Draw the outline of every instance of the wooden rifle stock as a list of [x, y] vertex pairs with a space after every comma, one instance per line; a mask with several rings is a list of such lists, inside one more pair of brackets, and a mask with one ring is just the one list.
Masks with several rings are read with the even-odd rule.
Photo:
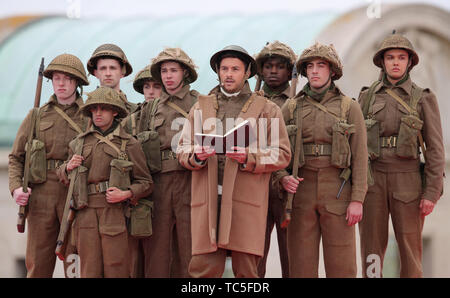
[[[29, 175], [30, 157], [31, 143], [33, 138], [34, 130], [34, 123], [32, 123], [30, 131], [28, 136], [28, 140], [26, 146], [27, 149], [25, 155], [25, 162], [24, 171], [23, 184], [22, 189], [24, 193], [28, 193]], [[44, 58], [42, 58], [41, 63], [39, 68], [38, 77], [35, 95], [34, 108], [38, 108], [40, 106], [40, 102], [42, 86], [44, 66]], [[27, 206], [20, 206], [19, 209], [17, 223], [17, 229], [19, 233], [24, 233], [25, 229], [25, 224], [27, 213]]]

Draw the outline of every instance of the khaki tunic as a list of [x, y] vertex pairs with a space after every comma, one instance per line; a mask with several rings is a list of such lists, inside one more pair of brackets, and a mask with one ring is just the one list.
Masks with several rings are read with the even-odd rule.
[[[243, 277], [257, 277], [255, 257], [259, 257], [263, 255], [268, 202], [268, 186], [271, 172], [286, 167], [291, 157], [288, 138], [285, 126], [282, 120], [280, 109], [273, 103], [255, 93], [251, 93], [253, 99], [249, 105], [239, 113], [239, 119], [255, 119], [257, 124], [259, 119], [268, 119], [268, 125], [266, 133], [267, 144], [272, 144], [271, 137], [271, 129], [275, 129], [279, 142], [277, 147], [270, 147], [264, 151], [249, 152], [245, 166], [239, 164], [230, 158], [226, 158], [223, 179], [223, 191], [220, 207], [220, 217], [218, 213], [218, 174], [219, 170], [217, 155], [212, 156], [204, 163], [196, 163], [193, 151], [194, 119], [195, 112], [201, 109], [203, 121], [217, 117], [218, 112], [215, 108], [216, 94], [201, 97], [191, 110], [189, 116], [190, 126], [185, 125], [177, 154], [178, 159], [183, 166], [192, 171], [192, 201], [191, 206], [192, 232], [192, 252], [193, 256], [189, 271], [196, 277], [219, 277], [224, 271], [215, 267], [225, 262], [223, 250], [231, 250], [234, 259], [233, 253], [238, 252], [239, 265], [232, 265], [236, 276]], [[216, 126], [205, 130], [204, 133], [216, 133]], [[279, 125], [272, 127], [271, 119], [279, 120]], [[242, 253], [247, 256], [242, 258]]]
[[[264, 255], [258, 265], [258, 274], [260, 277], [264, 277], [266, 272], [266, 266], [267, 258], [270, 246], [271, 234], [275, 225], [276, 228], [278, 245], [281, 268], [283, 278], [289, 277], [289, 266], [287, 244], [287, 229], [281, 228], [282, 219], [284, 211], [285, 202], [282, 198], [281, 187], [277, 180], [272, 175], [269, 187], [269, 203], [268, 212]], [[273, 94], [270, 92], [271, 95], [265, 94], [268, 99], [276, 104], [281, 108], [289, 97], [290, 95], [290, 86], [289, 86], [281, 92]], [[270, 89], [265, 83], [262, 90], [264, 91]]]
[[[128, 236], [124, 213], [124, 203], [111, 204], [106, 201], [105, 192], [88, 195], [88, 207], [77, 211], [73, 224], [77, 250], [80, 258], [81, 277], [129, 277], [128, 248]], [[130, 174], [131, 184], [128, 189], [133, 193], [130, 201], [135, 205], [139, 199], [148, 196], [152, 191], [153, 183], [147, 167], [144, 154], [138, 141], [126, 133], [119, 125], [113, 132], [106, 136], [120, 149], [123, 140], [127, 140], [125, 151], [129, 159], [133, 164]], [[95, 184], [109, 180], [111, 170], [110, 165], [111, 160], [116, 159], [118, 154], [112, 147], [94, 136], [95, 131], [92, 126], [89, 131], [78, 136], [78, 138], [84, 138], [84, 142], [82, 155], [84, 158], [83, 165], [89, 169], [87, 180], [87, 184]], [[66, 162], [58, 172], [59, 177], [66, 178]], [[71, 147], [69, 161], [73, 154]]]
[[[351, 152], [351, 163], [350, 167], [352, 171], [351, 183], [346, 183], [344, 187], [339, 200], [335, 198], [343, 181], [339, 177], [342, 170], [332, 166], [330, 162], [330, 156], [305, 156], [305, 165], [299, 169], [298, 177], [303, 177], [304, 181], [300, 183], [293, 200], [292, 220], [288, 228], [289, 273], [291, 277], [318, 277], [319, 244], [322, 237], [325, 269], [328, 277], [356, 277], [356, 267], [355, 227], [347, 225], [345, 218], [348, 205], [351, 201], [363, 202], [367, 188], [367, 143], [365, 126], [361, 110], [357, 102], [353, 101], [350, 106], [347, 119], [348, 123], [355, 125], [355, 133], [350, 136], [349, 141]], [[302, 100], [302, 133], [303, 143], [332, 144], [332, 127], [336, 121], [333, 117], [304, 100]], [[325, 94], [320, 103], [335, 114], [340, 116], [341, 98], [342, 94], [337, 87], [333, 87]], [[283, 117], [289, 122], [290, 116], [288, 105], [282, 107]], [[304, 99], [306, 95], [303, 91], [296, 95], [297, 100]], [[288, 175], [287, 171], [277, 172], [277, 178]]]
[[[426, 186], [423, 190], [419, 170], [419, 159], [402, 159], [396, 156], [394, 148], [381, 148], [380, 157], [371, 162], [375, 185], [369, 187], [364, 206], [364, 216], [360, 226], [362, 263], [363, 267], [363, 275], [367, 276], [367, 269], [371, 262], [368, 258], [372, 253], [379, 256], [381, 260], [380, 276], [381, 275], [384, 256], [388, 240], [388, 222], [390, 213], [399, 248], [401, 263], [400, 276], [405, 277], [422, 277], [422, 243], [421, 239], [423, 224], [419, 206], [421, 197], [436, 203], [440, 197], [443, 184], [443, 175], [445, 164], [442, 130], [438, 105], [435, 96], [429, 89], [425, 89], [421, 98], [418, 102], [417, 108], [420, 118], [424, 121], [422, 133], [426, 148], [426, 164], [425, 168]], [[412, 87], [412, 82], [410, 78], [398, 86], [387, 86], [383, 81], [375, 90], [375, 100], [371, 111], [380, 125], [380, 137], [386, 137], [398, 135], [402, 116], [409, 115], [408, 111], [385, 91], [389, 87], [408, 104], [410, 100]], [[367, 89], [360, 93], [360, 103], [362, 107], [366, 99]]]
[[182, 167], [176, 159], [175, 154], [172, 150], [172, 146], [177, 147], [182, 127], [185, 121], [183, 115], [168, 105], [169, 101], [175, 104], [187, 113], [195, 102], [198, 93], [186, 85], [174, 95], [170, 95], [163, 90], [156, 109], [155, 116], [155, 129], [158, 133], [160, 138], [160, 149], [165, 155], [170, 154], [170, 156], [162, 159], [162, 168], [161, 172], [154, 174], [155, 188], [151, 198], [154, 202], [153, 232], [152, 236], [144, 240], [144, 246], [147, 254], [145, 262], [146, 277], [189, 277], [188, 268], [191, 256], [190, 217], [191, 187], [191, 172]]
[[[27, 240], [26, 263], [28, 277], [52, 277], [56, 258], [54, 251], [62, 217], [67, 191], [67, 187], [60, 183], [54, 168], [47, 170], [47, 180], [41, 184], [29, 184], [32, 193], [29, 199], [27, 222]], [[72, 105], [60, 105], [54, 95], [40, 109], [40, 124], [36, 129], [39, 133], [39, 139], [45, 143], [46, 156], [47, 160], [57, 160], [62, 163], [68, 156], [68, 143], [79, 133], [56, 112], [53, 106], [59, 106], [82, 130], [86, 122], [79, 111], [84, 102], [80, 96]], [[8, 169], [9, 179], [9, 188], [11, 193], [17, 188], [22, 187], [22, 183], [25, 159], [25, 147], [30, 129], [31, 121], [31, 110], [22, 123], [17, 133], [12, 150], [9, 156], [9, 165]]]

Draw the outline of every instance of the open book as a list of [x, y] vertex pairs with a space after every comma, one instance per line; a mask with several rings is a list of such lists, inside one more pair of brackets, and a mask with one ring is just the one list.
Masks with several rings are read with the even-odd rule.
[[250, 122], [247, 120], [245, 120], [227, 132], [222, 136], [222, 135], [195, 133], [194, 137], [194, 141], [196, 145], [214, 147], [216, 154], [224, 154], [228, 151], [232, 151], [232, 146], [243, 147], [248, 147], [251, 141], [252, 137], [252, 132]]

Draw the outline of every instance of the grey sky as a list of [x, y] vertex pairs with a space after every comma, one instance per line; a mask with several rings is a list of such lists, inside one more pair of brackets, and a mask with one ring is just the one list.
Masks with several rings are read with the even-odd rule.
[[28, 14], [63, 14], [88, 18], [100, 16], [109, 17], [127, 17], [151, 15], [164, 17], [182, 14], [202, 15], [227, 14], [237, 13], [242, 14], [277, 12], [284, 12], [299, 13], [324, 9], [339, 12], [362, 6], [367, 6], [378, 1], [381, 5], [395, 3], [429, 3], [450, 10], [450, 0], [428, 0], [424, 1], [392, 0], [319, 0], [314, 1], [308, 0], [229, 0], [225, 1], [203, 0], [192, 0], [188, 1], [178, 0], [126, 0], [43, 0], [35, 1], [27, 0], [0, 0], [0, 17]]

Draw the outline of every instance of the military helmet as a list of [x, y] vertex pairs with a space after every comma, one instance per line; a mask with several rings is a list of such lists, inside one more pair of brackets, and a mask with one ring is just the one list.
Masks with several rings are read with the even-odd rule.
[[52, 75], [54, 71], [62, 72], [76, 79], [79, 85], [89, 85], [89, 84], [83, 64], [79, 58], [71, 54], [64, 53], [54, 58], [46, 68], [42, 74], [47, 78], [52, 79]]
[[326, 45], [316, 42], [315, 44], [308, 48], [303, 51], [299, 59], [296, 64], [297, 70], [302, 76], [306, 77], [306, 67], [307, 63], [314, 59], [322, 59], [330, 63], [330, 68], [334, 73], [333, 80], [338, 80], [343, 74], [343, 67], [339, 57], [336, 50], [332, 44]]
[[172, 61], [180, 63], [188, 70], [188, 75], [185, 79], [185, 83], [188, 84], [192, 83], [196, 81], [198, 76], [196, 70], [197, 67], [194, 62], [182, 49], [178, 48], [167, 48], [160, 52], [157, 57], [153, 58], [151, 62], [150, 71], [153, 78], [158, 81], [161, 81], [161, 75], [160, 71], [162, 63]]
[[377, 67], [383, 68], [383, 64], [384, 54], [386, 50], [393, 49], [401, 49], [406, 50], [410, 54], [411, 64], [409, 70], [411, 70], [414, 66], [418, 64], [419, 60], [418, 54], [415, 51], [410, 41], [405, 37], [399, 34], [396, 34], [394, 29], [394, 32], [383, 40], [380, 47], [373, 57], [373, 62]]
[[125, 54], [121, 48], [114, 44], [103, 44], [96, 48], [87, 63], [87, 68], [90, 74], [94, 75], [94, 70], [97, 68], [96, 64], [98, 59], [103, 57], [104, 58], [113, 58], [117, 59], [122, 62], [125, 68], [125, 77], [132, 73], [133, 69], [127, 58]]
[[155, 80], [152, 76], [150, 70], [150, 65], [147, 65], [146, 67], [138, 72], [133, 82], [133, 88], [138, 92], [142, 94], [143, 94], [143, 86], [146, 81], [151, 80]]
[[118, 112], [117, 118], [125, 118], [128, 114], [124, 101], [119, 93], [113, 89], [109, 87], [99, 87], [91, 92], [87, 93], [87, 99], [84, 105], [82, 106], [81, 110], [84, 115], [90, 117], [91, 115], [90, 111], [90, 107], [94, 105], [108, 105]]
[[269, 58], [274, 57], [281, 57], [287, 60], [289, 64], [289, 68], [292, 68], [295, 64], [297, 58], [295, 52], [287, 45], [278, 41], [274, 41], [273, 43], [269, 43], [257, 54], [255, 58], [258, 67], [258, 71], [261, 75], [262, 71], [264, 62]]
[[211, 57], [210, 61], [210, 65], [213, 70], [213, 71], [217, 73], [222, 56], [228, 53], [233, 53], [237, 54], [237, 56], [241, 57], [241, 60], [245, 60], [251, 67], [251, 72], [249, 78], [253, 77], [257, 72], [257, 65], [255, 59], [251, 56], [248, 53], [245, 49], [239, 46], [235, 45], [230, 45], [217, 52]]

